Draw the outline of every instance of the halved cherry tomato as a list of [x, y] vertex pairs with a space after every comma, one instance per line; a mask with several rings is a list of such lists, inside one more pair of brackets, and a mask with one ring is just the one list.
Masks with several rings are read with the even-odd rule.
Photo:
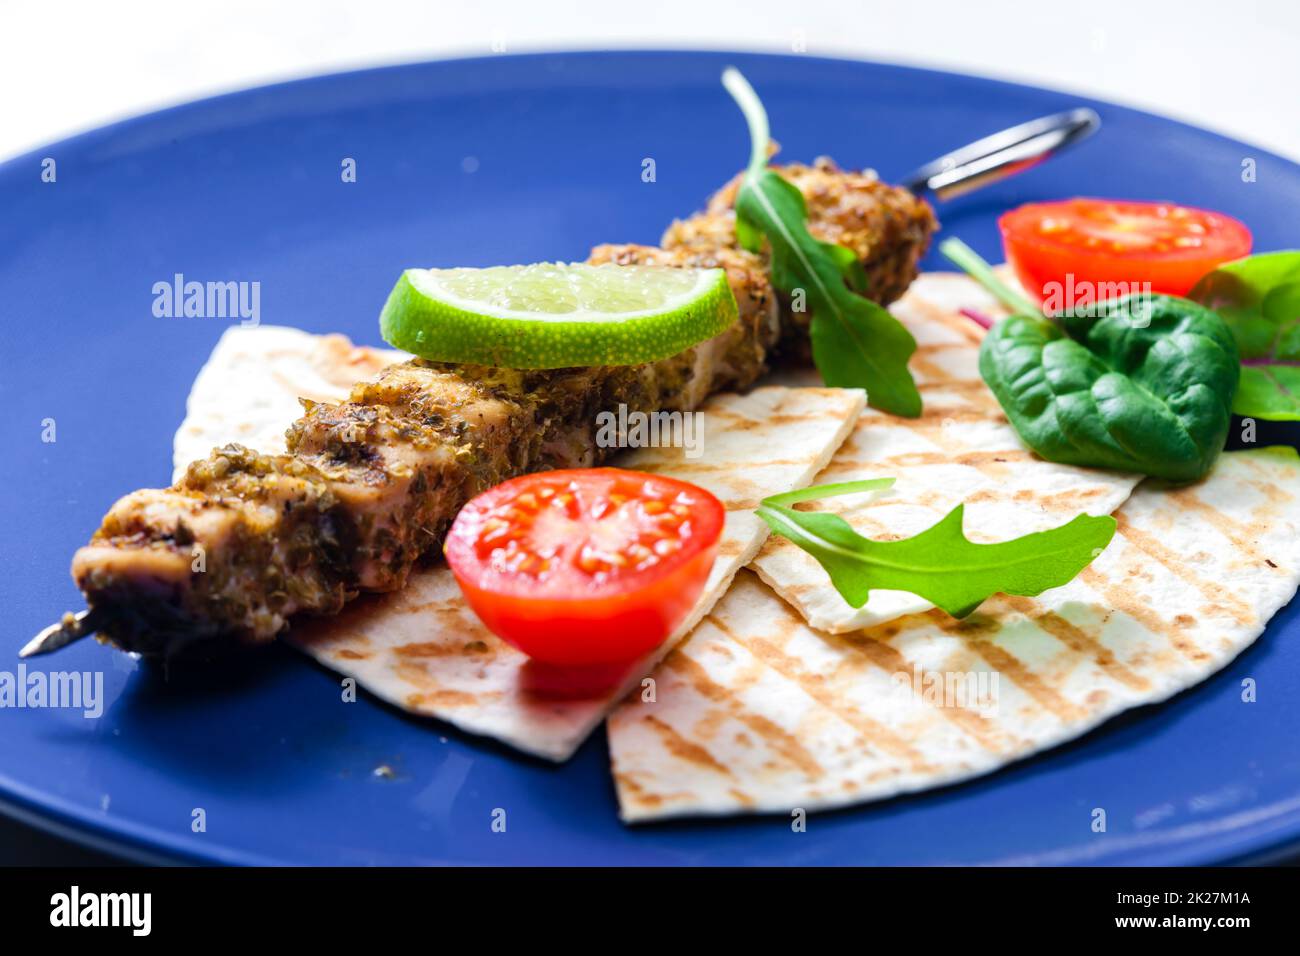
[[1251, 251], [1252, 236], [1242, 222], [1220, 213], [1166, 203], [1077, 198], [1063, 201], [1022, 205], [999, 219], [1006, 255], [1022, 286], [1045, 303], [1063, 290], [1080, 290], [1080, 295], [1105, 299], [1135, 291], [1185, 295], [1199, 279], [1224, 262], [1244, 257]]
[[450, 530], [443, 550], [468, 602], [489, 629], [537, 661], [568, 667], [589, 667], [631, 661], [660, 645], [683, 621], [699, 597], [714, 562], [725, 517], [723, 505], [706, 490], [671, 478], [619, 469], [603, 468], [543, 472], [509, 480], [477, 496], [462, 509]]

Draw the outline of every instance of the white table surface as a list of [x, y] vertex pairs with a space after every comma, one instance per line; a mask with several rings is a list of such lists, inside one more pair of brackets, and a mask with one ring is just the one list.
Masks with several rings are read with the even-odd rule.
[[844, 56], [945, 68], [1075, 91], [1185, 119], [1300, 160], [1300, 4], [1293, 0], [927, 0], [744, 0], [602, 0], [500, 0], [418, 3], [411, 0], [325, 0], [311, 4], [240, 0], [121, 0], [115, 3], [0, 0], [0, 157], [8, 157], [104, 122], [219, 92], [328, 71], [449, 56], [554, 49], [681, 47], [790, 51], [800, 41], [809, 55]]

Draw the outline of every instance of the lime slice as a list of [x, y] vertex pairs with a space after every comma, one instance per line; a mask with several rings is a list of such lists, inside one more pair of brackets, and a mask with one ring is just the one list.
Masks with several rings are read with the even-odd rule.
[[640, 364], [670, 356], [722, 332], [737, 319], [736, 304], [723, 269], [681, 269], [672, 267], [544, 263], [486, 268], [406, 269], [389, 296], [380, 317], [381, 334], [391, 345], [430, 360], [515, 368], [545, 368]]

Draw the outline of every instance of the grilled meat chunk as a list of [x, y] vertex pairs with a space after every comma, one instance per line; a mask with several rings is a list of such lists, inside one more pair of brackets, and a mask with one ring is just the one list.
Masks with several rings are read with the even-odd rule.
[[[901, 296], [916, 276], [918, 262], [938, 224], [930, 206], [903, 189], [884, 184], [872, 171], [855, 172], [840, 170], [829, 158], [821, 157], [813, 165], [795, 164], [774, 167], [803, 193], [808, 210], [808, 230], [815, 238], [847, 247], [856, 254], [868, 277], [868, 296], [884, 305]], [[666, 250], [689, 249], [704, 251], [736, 247], [734, 204], [743, 174], [739, 174], [710, 198], [705, 210], [686, 219], [673, 221], [660, 242]], [[782, 335], [777, 348], [782, 358], [809, 361], [812, 353], [808, 333], [811, 313], [792, 311], [787, 294], [776, 291], [782, 313]]]
[[[171, 489], [137, 491], [115, 503], [89, 544], [74, 555], [72, 574], [96, 614], [101, 636], [125, 649], [167, 657], [214, 637], [254, 643], [270, 640], [297, 614], [334, 614], [360, 592], [399, 589], [419, 558], [436, 553], [451, 521], [469, 497], [510, 477], [533, 471], [596, 464], [613, 452], [596, 444], [597, 414], [625, 403], [631, 411], [692, 410], [714, 391], [747, 389], [762, 375], [778, 342], [798, 342], [807, 317], [791, 315], [769, 283], [765, 258], [737, 248], [734, 238], [734, 182], [713, 198], [705, 212], [670, 227], [662, 248], [631, 245], [597, 247], [590, 261], [725, 268], [739, 307], [739, 321], [719, 336], [658, 362], [634, 366], [529, 371], [414, 361], [388, 367], [373, 381], [358, 383], [342, 404], [304, 402], [305, 414], [287, 432], [289, 454], [265, 455], [231, 444], [194, 463]], [[907, 288], [935, 223], [927, 205], [901, 190], [822, 164], [782, 170], [806, 192], [813, 232], [854, 248], [867, 268], [873, 297], [887, 303]]]

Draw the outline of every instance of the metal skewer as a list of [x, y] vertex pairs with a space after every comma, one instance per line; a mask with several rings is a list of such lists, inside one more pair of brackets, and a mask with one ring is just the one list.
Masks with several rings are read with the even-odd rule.
[[[949, 153], [919, 168], [903, 181], [903, 185], [914, 193], [932, 192], [939, 200], [946, 200], [1019, 173], [1091, 135], [1101, 126], [1100, 117], [1091, 108], [1077, 108], [1026, 122], [983, 138]], [[24, 658], [51, 653], [94, 633], [101, 623], [92, 608], [73, 614], [67, 612], [60, 621], [45, 628], [20, 650], [19, 657]]]
[[24, 658], [51, 653], [95, 632], [98, 628], [99, 622], [93, 609], [87, 609], [74, 614], [66, 612], [61, 620], [43, 629], [19, 651], [19, 657]]
[[983, 138], [924, 165], [903, 180], [903, 185], [915, 193], [931, 192], [940, 200], [949, 199], [1012, 176], [1034, 166], [1053, 155], [1093, 134], [1101, 125], [1100, 116], [1090, 108], [1078, 108], [1023, 123]]

